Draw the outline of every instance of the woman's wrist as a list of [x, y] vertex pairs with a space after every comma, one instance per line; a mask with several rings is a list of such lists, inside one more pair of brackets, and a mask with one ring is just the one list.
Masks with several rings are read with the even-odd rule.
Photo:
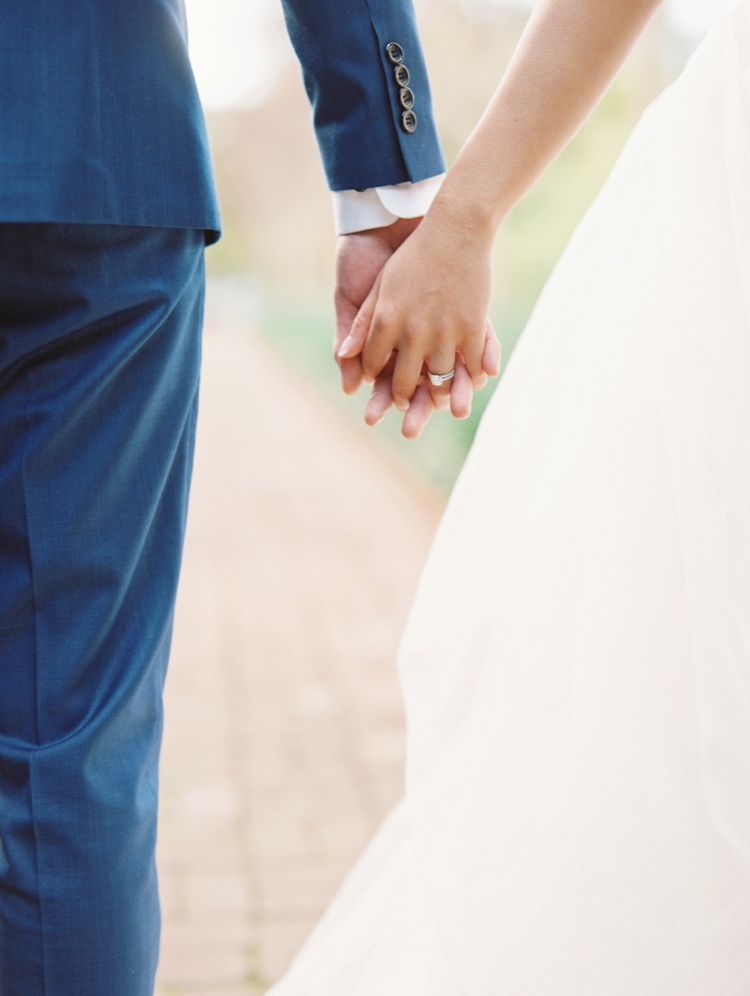
[[485, 148], [487, 144], [483, 135], [476, 134], [469, 141], [448, 173], [434, 201], [430, 214], [435, 211], [470, 233], [472, 241], [492, 245], [502, 223], [523, 191], [519, 191], [520, 183], [511, 164], [504, 157], [493, 154], [494, 150]]
[[488, 250], [492, 248], [499, 224], [496, 213], [488, 203], [480, 197], [470, 195], [458, 184], [443, 185], [435, 199], [425, 219], [428, 229], [449, 239], [453, 248]]

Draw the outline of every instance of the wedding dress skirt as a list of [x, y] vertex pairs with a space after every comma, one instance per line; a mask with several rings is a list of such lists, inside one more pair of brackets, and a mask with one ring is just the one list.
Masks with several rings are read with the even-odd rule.
[[380, 829], [273, 996], [748, 996], [750, 992], [750, 0], [745, 0], [712, 31], [680, 77], [644, 114], [604, 189], [579, 227], [544, 291], [488, 410], [434, 543], [399, 655], [408, 729], [406, 798]]

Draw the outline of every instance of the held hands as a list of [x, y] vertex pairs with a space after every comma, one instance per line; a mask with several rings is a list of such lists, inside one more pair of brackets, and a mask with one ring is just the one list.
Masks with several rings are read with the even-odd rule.
[[[403, 434], [408, 438], [417, 438], [435, 410], [450, 410], [457, 419], [470, 415], [473, 390], [483, 388], [489, 376], [499, 375], [501, 348], [487, 316], [491, 281], [491, 240], [436, 203], [424, 220], [404, 218], [387, 227], [340, 237], [336, 260], [336, 328], [334, 347], [345, 393], [354, 393], [364, 380], [375, 385], [364, 414], [367, 424], [377, 425], [392, 404], [404, 413]], [[439, 386], [430, 385], [426, 373], [443, 374], [455, 368], [455, 377]]]
[[335, 286], [334, 299], [336, 319], [334, 338], [334, 355], [340, 368], [343, 389], [346, 394], [355, 394], [360, 387], [364, 376], [359, 355], [353, 354], [346, 358], [338, 357], [341, 347], [349, 335], [355, 318], [370, 292], [382, 269], [396, 250], [417, 227], [421, 219], [400, 219], [388, 226], [340, 236], [337, 242], [335, 261]]

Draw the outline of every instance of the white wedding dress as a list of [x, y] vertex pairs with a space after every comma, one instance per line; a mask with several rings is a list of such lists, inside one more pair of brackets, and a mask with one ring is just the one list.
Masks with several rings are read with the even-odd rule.
[[709, 35], [678, 80], [648, 108], [599, 197], [574, 235], [545, 290], [487, 412], [434, 543], [402, 645], [399, 663], [407, 710], [407, 792], [355, 867], [273, 996], [748, 996], [750, 992], [750, 0], [743, 0]]

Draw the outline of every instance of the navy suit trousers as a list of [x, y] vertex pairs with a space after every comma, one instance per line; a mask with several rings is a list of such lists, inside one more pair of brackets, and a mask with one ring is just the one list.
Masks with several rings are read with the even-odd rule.
[[154, 856], [157, 806], [157, 766], [162, 724], [162, 695], [185, 524], [197, 408], [204, 280], [202, 231], [102, 225], [0, 223], [0, 996], [151, 996], [158, 954], [159, 912]]

